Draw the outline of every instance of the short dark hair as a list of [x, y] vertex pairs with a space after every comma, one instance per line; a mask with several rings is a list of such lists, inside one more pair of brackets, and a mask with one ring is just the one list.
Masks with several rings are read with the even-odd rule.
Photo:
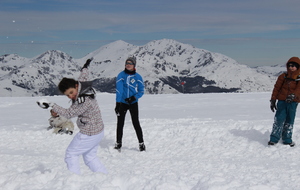
[[60, 82], [58, 86], [59, 89], [61, 93], [64, 93], [67, 89], [72, 88], [76, 88], [76, 83], [78, 86], [78, 81], [75, 80], [71, 78], [63, 78]]

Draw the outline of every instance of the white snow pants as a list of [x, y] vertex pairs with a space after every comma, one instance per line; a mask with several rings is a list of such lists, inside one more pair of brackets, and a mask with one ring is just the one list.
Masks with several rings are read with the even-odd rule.
[[104, 131], [102, 131], [102, 132], [96, 135], [89, 136], [81, 133], [80, 132], [76, 134], [68, 147], [66, 151], [65, 160], [67, 164], [67, 166], [70, 171], [79, 175], [81, 174], [80, 170], [79, 157], [81, 154], [83, 157], [84, 163], [94, 172], [98, 172], [107, 173], [107, 171], [103, 164], [101, 163], [99, 158], [97, 156], [97, 151], [100, 142], [104, 136]]

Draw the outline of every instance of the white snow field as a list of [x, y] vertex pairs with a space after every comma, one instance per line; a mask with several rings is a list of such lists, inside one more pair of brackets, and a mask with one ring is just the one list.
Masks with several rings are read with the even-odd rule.
[[[109, 174], [95, 173], [91, 172], [80, 159], [82, 175], [71, 174], [67, 169], [64, 159], [65, 151], [74, 135], [56, 135], [46, 130], [48, 126], [49, 110], [44, 110], [37, 106], [36, 101], [43, 98], [67, 108], [71, 104], [66, 96], [44, 97], [0, 97], [0, 104], [1, 127], [0, 134], [0, 189], [9, 190], [153, 190], [293, 190], [300, 189], [300, 147], [299, 116], [296, 116], [293, 139], [296, 143], [295, 148], [280, 144], [269, 148], [267, 144], [272, 126], [274, 114], [269, 107], [270, 92], [264, 93], [240, 93], [144, 95], [139, 101], [140, 113], [140, 120], [143, 131], [147, 152], [138, 152], [138, 143], [128, 112], [124, 129], [123, 147], [121, 154], [113, 149], [115, 141], [116, 117], [114, 112], [115, 102], [115, 94], [98, 93], [97, 96], [105, 126], [105, 137], [100, 144], [98, 155], [108, 170]], [[76, 125], [75, 133], [79, 132]]]

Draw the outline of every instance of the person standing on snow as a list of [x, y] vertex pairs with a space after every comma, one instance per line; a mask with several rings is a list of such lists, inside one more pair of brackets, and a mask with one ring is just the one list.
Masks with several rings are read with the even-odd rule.
[[142, 97], [144, 93], [144, 85], [142, 77], [136, 72], [136, 61], [135, 57], [129, 57], [125, 62], [125, 70], [119, 73], [117, 77], [116, 84], [116, 105], [115, 110], [117, 117], [116, 143], [114, 148], [120, 151], [122, 146], [123, 129], [124, 125], [125, 117], [128, 110], [130, 111], [132, 121], [139, 143], [139, 151], [145, 151], [146, 149], [143, 138], [143, 134], [142, 129], [140, 125], [139, 118], [138, 103], [138, 99]]
[[[289, 145], [292, 147], [296, 144], [292, 140], [293, 128], [298, 102], [300, 102], [300, 72], [299, 68], [300, 64], [300, 59], [297, 57], [291, 57], [286, 64], [287, 72], [282, 74], [278, 77], [273, 90], [270, 102], [270, 107], [272, 111], [277, 110], [275, 116], [273, 126], [268, 145], [273, 145], [277, 144], [282, 137], [282, 143], [285, 145]], [[276, 100], [278, 101], [276, 106]]]
[[68, 78], [63, 78], [60, 82], [58, 86], [60, 91], [65, 95], [72, 100], [72, 105], [67, 109], [61, 107], [54, 103], [51, 103], [46, 100], [42, 100], [38, 101], [38, 105], [43, 108], [46, 109], [50, 107], [56, 113], [69, 119], [74, 117], [78, 117], [77, 121], [77, 125], [80, 130], [74, 137], [68, 147], [66, 151], [65, 157], [65, 161], [69, 170], [77, 175], [81, 174], [80, 169], [79, 156], [82, 155], [85, 164], [94, 172], [98, 172], [107, 173], [107, 171], [100, 161], [97, 155], [97, 151], [99, 147], [100, 142], [104, 136], [104, 126], [99, 106], [95, 96], [95, 92], [92, 86], [92, 81], [87, 81], [88, 77], [88, 68], [92, 60], [88, 59], [82, 68], [80, 76], [78, 81]]

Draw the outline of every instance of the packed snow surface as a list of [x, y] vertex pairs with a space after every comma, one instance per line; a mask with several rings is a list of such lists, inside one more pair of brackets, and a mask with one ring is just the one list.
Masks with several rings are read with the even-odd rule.
[[[101, 142], [98, 151], [98, 155], [108, 170], [109, 174], [95, 173], [91, 172], [80, 159], [82, 175], [71, 174], [67, 169], [64, 159], [65, 151], [74, 135], [56, 135], [46, 130], [48, 126], [49, 110], [44, 110], [37, 106], [36, 101], [43, 98], [67, 108], [71, 104], [66, 96], [44, 97], [0, 97], [1, 128], [0, 133], [0, 188], [6, 190], [150, 190], [274, 190], [293, 190], [300, 189], [300, 149], [298, 145], [292, 148], [280, 143], [272, 147], [267, 146], [274, 116], [269, 107], [270, 93], [210, 94], [184, 94], [144, 95], [139, 101], [140, 113], [140, 120], [144, 135], [147, 152], [138, 152], [138, 143], [128, 112], [124, 129], [123, 147], [121, 153], [113, 149], [115, 141], [116, 117], [114, 112], [115, 102], [115, 94], [98, 93], [97, 96], [105, 126], [105, 137]], [[296, 116], [293, 139], [296, 143], [300, 141], [299, 124], [299, 117]], [[74, 132], [78, 132], [77, 126]]]

